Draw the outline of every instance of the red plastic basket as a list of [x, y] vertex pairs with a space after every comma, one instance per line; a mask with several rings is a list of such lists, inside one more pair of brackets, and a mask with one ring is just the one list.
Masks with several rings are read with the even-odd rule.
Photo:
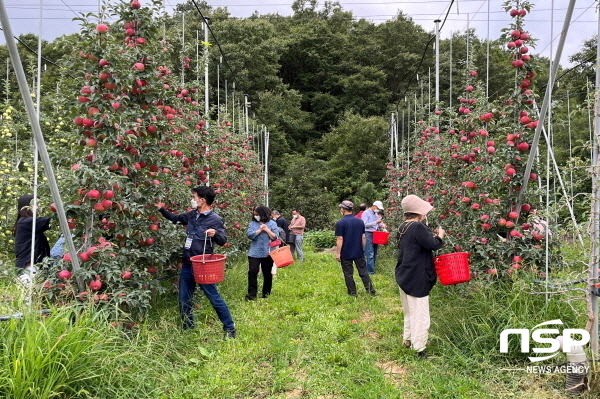
[[434, 258], [434, 263], [437, 275], [442, 285], [452, 285], [470, 281], [471, 277], [467, 252], [457, 252], [438, 256]]
[[197, 255], [190, 258], [192, 264], [194, 279], [197, 284], [213, 284], [221, 282], [224, 280], [226, 255], [218, 254], [207, 254], [203, 255]]
[[373, 244], [387, 245], [388, 243], [390, 233], [389, 232], [379, 231], [374, 231], [373, 234]]
[[278, 268], [284, 267], [293, 264], [294, 260], [289, 246], [284, 246], [270, 252], [269, 254]]

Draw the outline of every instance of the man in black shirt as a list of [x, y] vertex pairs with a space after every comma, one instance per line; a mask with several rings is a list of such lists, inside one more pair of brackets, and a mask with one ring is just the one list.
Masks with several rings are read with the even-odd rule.
[[274, 220], [279, 228], [280, 237], [279, 237], [282, 241], [283, 243], [287, 243], [289, 232], [289, 222], [281, 215], [279, 211], [275, 210], [272, 210], [271, 215]]

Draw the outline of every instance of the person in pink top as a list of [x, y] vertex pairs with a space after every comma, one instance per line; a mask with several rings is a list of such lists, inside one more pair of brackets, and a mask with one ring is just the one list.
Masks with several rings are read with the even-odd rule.
[[360, 219], [364, 211], [366, 210], [367, 206], [365, 203], [361, 203], [359, 207], [359, 211], [355, 216]]
[[292, 219], [289, 224], [290, 236], [295, 236], [290, 240], [290, 244], [292, 253], [293, 255], [295, 251], [298, 260], [303, 261], [304, 259], [304, 255], [302, 247], [303, 237], [306, 224], [306, 220], [300, 213], [296, 208], [292, 212]]

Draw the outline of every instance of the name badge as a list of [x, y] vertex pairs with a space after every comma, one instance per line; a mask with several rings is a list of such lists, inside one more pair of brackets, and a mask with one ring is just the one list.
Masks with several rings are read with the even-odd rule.
[[192, 244], [192, 240], [193, 241], [191, 237], [187, 237], [185, 242], [184, 247], [186, 249], [190, 249]]

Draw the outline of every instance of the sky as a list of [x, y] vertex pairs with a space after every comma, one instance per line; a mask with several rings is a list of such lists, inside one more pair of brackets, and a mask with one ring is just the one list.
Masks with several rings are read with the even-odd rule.
[[[43, 39], [52, 40], [63, 34], [78, 32], [78, 23], [71, 20], [80, 13], [97, 12], [100, 0], [0, 0], [4, 2], [14, 35], [33, 33], [37, 35], [41, 30]], [[409, 16], [427, 31], [434, 33], [436, 19], [444, 19], [452, 0], [338, 0], [345, 11], [352, 11], [355, 18], [380, 23], [393, 18], [400, 11]], [[501, 29], [509, 25], [511, 19], [502, 7], [504, 0], [455, 0], [448, 15], [447, 21], [440, 33], [442, 39], [449, 38], [453, 32], [464, 32], [468, 27], [475, 29], [477, 35], [482, 38], [496, 39], [501, 35]], [[533, 0], [534, 8], [525, 20], [525, 26], [533, 37], [539, 39], [532, 53], [551, 58], [556, 54], [569, 0]], [[579, 51], [584, 41], [596, 35], [598, 31], [597, 0], [577, 0], [560, 63], [566, 67], [570, 66], [569, 56]], [[269, 14], [291, 15], [291, 5], [294, 0], [207, 0], [212, 7], [227, 7], [232, 16], [242, 18], [248, 17], [254, 13]], [[170, 13], [178, 3], [183, 3], [185, 0], [165, 0], [165, 10]], [[0, 44], [5, 44], [3, 33], [0, 37]], [[140, 0], [143, 5], [146, 0]]]

